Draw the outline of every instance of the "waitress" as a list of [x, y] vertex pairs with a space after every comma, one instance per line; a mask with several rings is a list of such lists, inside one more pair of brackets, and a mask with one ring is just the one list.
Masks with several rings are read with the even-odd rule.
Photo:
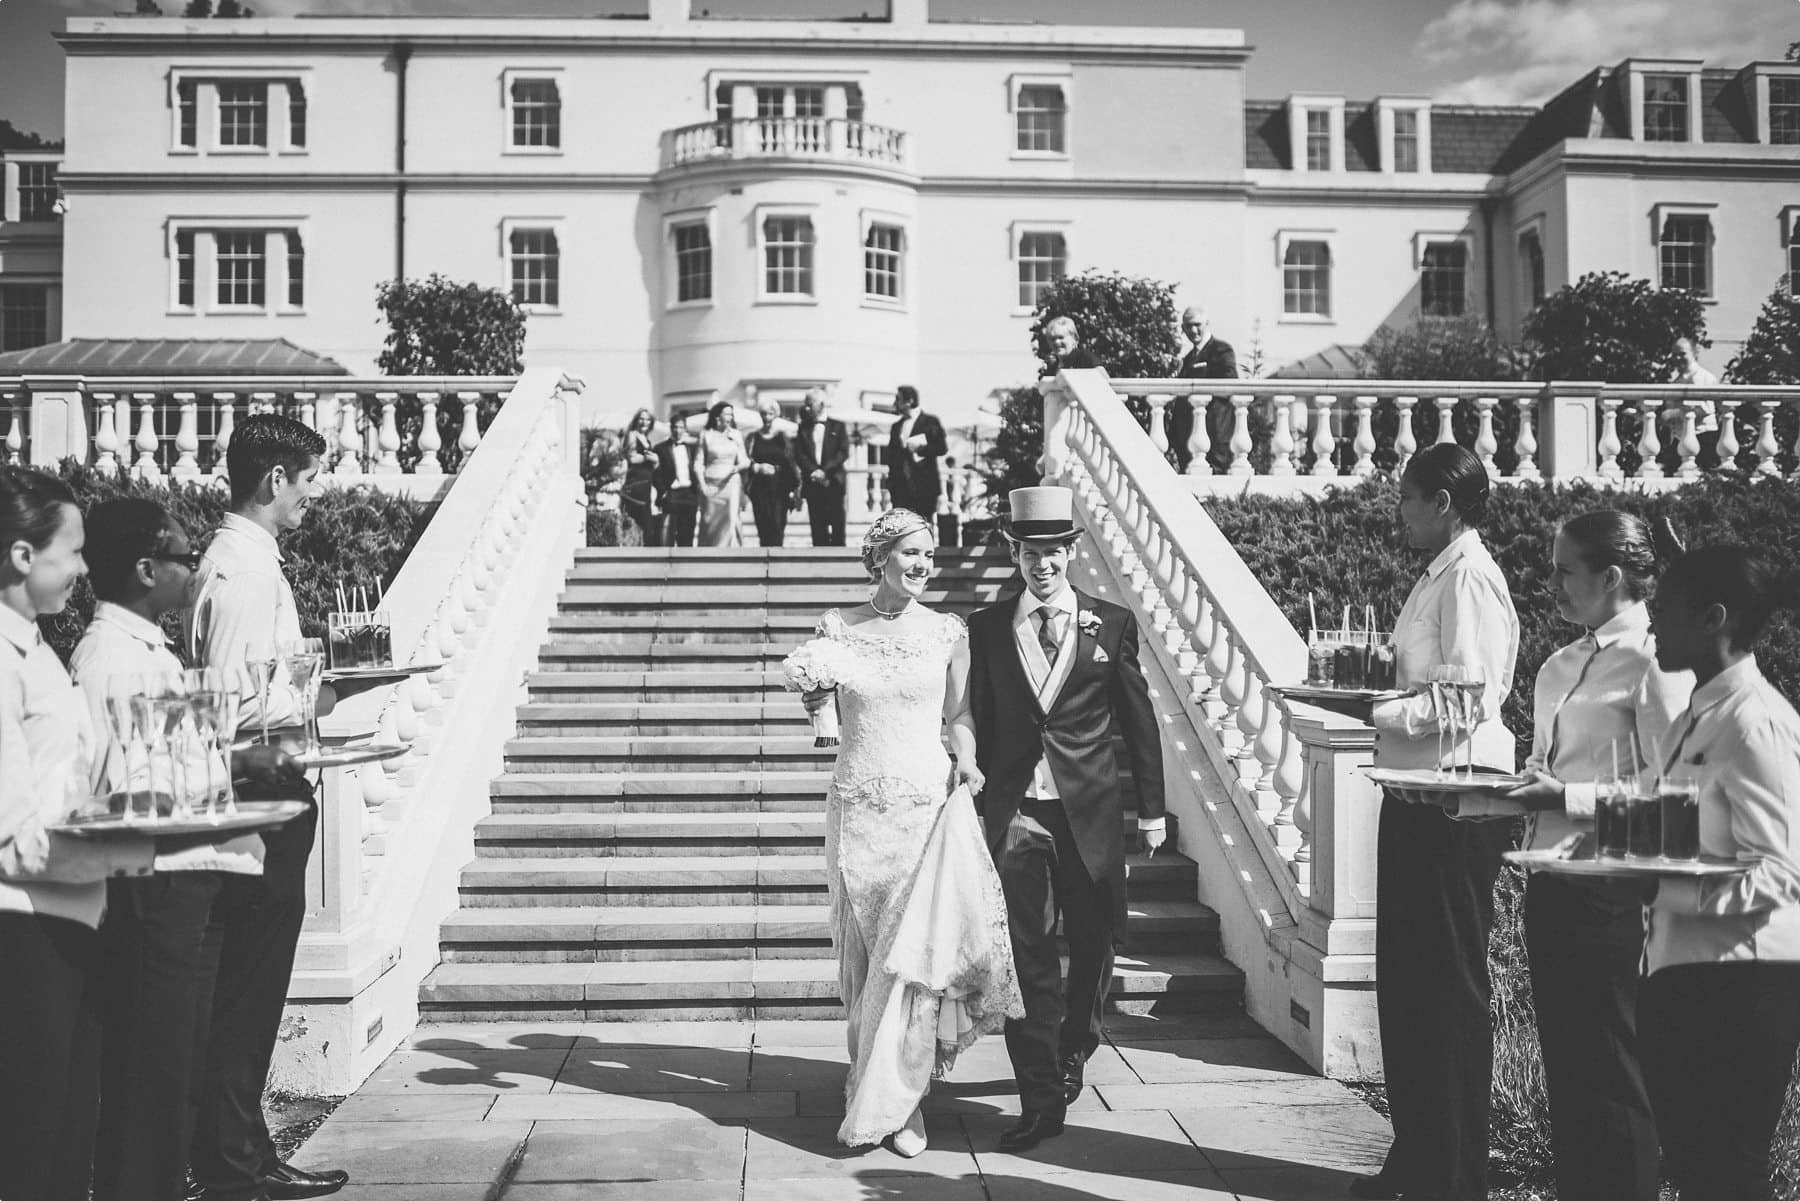
[[1740, 546], [1712, 546], [1679, 556], [1660, 580], [1651, 609], [1658, 664], [1667, 672], [1693, 672], [1694, 693], [1652, 761], [1661, 775], [1684, 775], [1699, 784], [1700, 852], [1744, 864], [1742, 874], [1701, 879], [1661, 879], [1651, 904], [1639, 1008], [1640, 1051], [1658, 1130], [1671, 1173], [1684, 1201], [1757, 1201], [1771, 1196], [1769, 1149], [1800, 1045], [1800, 761], [1800, 715], [1762, 674], [1751, 649], [1774, 609], [1795, 606], [1795, 588]]
[[[1558, 1196], [1599, 1201], [1656, 1201], [1660, 1152], [1639, 1061], [1636, 1010], [1644, 931], [1642, 882], [1564, 877], [1542, 872], [1529, 876], [1524, 903], [1525, 939], [1547, 1085]], [[1535, 681], [1533, 746], [1525, 768], [1530, 781], [1508, 795], [1533, 810], [1526, 843], [1533, 849], [1549, 848], [1593, 827], [1598, 782], [1644, 769], [1638, 755], [1653, 750], [1688, 701], [1691, 679], [1659, 670], [1645, 600], [1655, 584], [1656, 555], [1650, 527], [1637, 516], [1603, 509], [1568, 520], [1553, 539], [1551, 578], [1558, 614], [1587, 632], [1546, 659]]]
[[[1493, 889], [1514, 825], [1506, 821], [1457, 821], [1436, 805], [1411, 803], [1390, 792], [1383, 801], [1378, 840], [1377, 1002], [1393, 1141], [1382, 1171], [1352, 1181], [1351, 1193], [1364, 1199], [1420, 1195], [1475, 1201], [1484, 1200], [1492, 1055], [1486, 951], [1493, 915]], [[1484, 466], [1470, 451], [1444, 442], [1413, 456], [1401, 479], [1399, 513], [1410, 546], [1432, 556], [1395, 623], [1397, 682], [1408, 695], [1374, 705], [1375, 766], [1397, 768], [1445, 767], [1467, 747], [1476, 765], [1511, 771], [1515, 762], [1514, 739], [1499, 719], [1501, 706], [1512, 687], [1519, 636], [1518, 622], [1506, 581], [1478, 534], [1491, 487]], [[1451, 740], [1447, 758], [1440, 758], [1441, 715], [1427, 686], [1434, 668], [1447, 665], [1478, 670], [1486, 685], [1470, 743]]]
[[0, 1173], [0, 1198], [86, 1201], [94, 1139], [99, 1055], [98, 989], [90, 986], [108, 877], [151, 873], [155, 846], [150, 838], [90, 840], [54, 833], [47, 829], [90, 795], [101, 745], [82, 695], [38, 630], [36, 618], [62, 612], [85, 569], [83, 520], [70, 490], [61, 481], [26, 469], [0, 468], [0, 964]]

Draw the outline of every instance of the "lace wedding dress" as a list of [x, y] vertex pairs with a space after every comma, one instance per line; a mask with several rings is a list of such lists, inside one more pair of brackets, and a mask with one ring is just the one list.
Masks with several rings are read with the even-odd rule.
[[876, 1143], [903, 1127], [936, 1076], [946, 1071], [960, 1050], [1023, 1012], [1001, 887], [967, 790], [948, 791], [951, 764], [941, 741], [947, 672], [956, 644], [968, 635], [961, 619], [945, 614], [924, 633], [896, 636], [848, 626], [837, 609], [822, 617], [817, 632], [850, 648], [856, 666], [838, 686], [842, 742], [828, 798], [826, 856], [834, 946], [838, 954], [840, 993], [847, 1010], [850, 1063], [840, 1141], [851, 1146]]

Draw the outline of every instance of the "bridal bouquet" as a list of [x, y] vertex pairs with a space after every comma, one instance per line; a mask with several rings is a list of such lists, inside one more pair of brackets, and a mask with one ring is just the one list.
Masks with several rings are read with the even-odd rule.
[[[842, 643], [823, 637], [810, 640], [797, 647], [783, 662], [786, 685], [789, 690], [803, 693], [837, 689], [852, 667], [852, 655]], [[835, 698], [828, 698], [825, 703], [809, 712], [817, 747], [837, 746], [840, 740]]]

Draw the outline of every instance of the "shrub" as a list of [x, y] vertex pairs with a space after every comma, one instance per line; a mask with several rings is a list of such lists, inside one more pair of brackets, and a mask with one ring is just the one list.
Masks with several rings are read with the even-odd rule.
[[379, 369], [387, 375], [509, 375], [521, 372], [527, 315], [508, 292], [434, 274], [423, 280], [389, 280], [377, 286], [377, 301], [389, 328], [377, 361]]
[[1417, 317], [1412, 325], [1401, 329], [1383, 326], [1363, 345], [1359, 358], [1362, 378], [1404, 380], [1466, 380], [1511, 381], [1525, 377], [1519, 352], [1501, 340], [1482, 318], [1471, 316], [1454, 317]]
[[1110, 375], [1119, 379], [1167, 376], [1179, 352], [1173, 286], [1158, 281], [1090, 270], [1055, 281], [1041, 293], [1030, 331], [1033, 351], [1046, 375], [1051, 371], [1051, 357], [1043, 336], [1044, 327], [1056, 317], [1067, 316], [1075, 321], [1082, 343]]
[[643, 545], [642, 534], [635, 522], [629, 521], [618, 508], [605, 508], [591, 506], [587, 509], [586, 530], [586, 546], [591, 547], [633, 547]]
[[1698, 347], [1708, 347], [1702, 299], [1684, 290], [1657, 290], [1646, 280], [1629, 277], [1621, 272], [1590, 273], [1542, 300], [1525, 319], [1524, 342], [1536, 359], [1537, 378], [1625, 383], [1666, 382], [1682, 363], [1674, 342], [1686, 336]]
[[[365, 588], [371, 597], [392, 581], [429, 520], [430, 510], [421, 502], [360, 487], [352, 489], [326, 489], [312, 506], [302, 527], [284, 539], [288, 578], [292, 584], [304, 635], [324, 637], [327, 613], [336, 606], [335, 585]], [[84, 511], [101, 501], [120, 496], [143, 496], [161, 503], [179, 520], [197, 547], [207, 544], [228, 509], [224, 489], [210, 484], [147, 484], [106, 475], [68, 461], [57, 473], [69, 483]], [[41, 621], [44, 637], [66, 659], [91, 617], [95, 602], [84, 579], [65, 613]]]
[[993, 445], [983, 452], [983, 470], [988, 494], [1003, 503], [1007, 493], [1016, 488], [1035, 486], [1043, 481], [1038, 465], [1043, 451], [1042, 396], [1035, 387], [1009, 389], [1000, 404], [999, 413], [1001, 424]]

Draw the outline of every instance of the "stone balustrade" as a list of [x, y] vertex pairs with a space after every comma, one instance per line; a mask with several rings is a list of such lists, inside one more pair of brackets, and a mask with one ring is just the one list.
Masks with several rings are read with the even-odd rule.
[[237, 423], [251, 414], [275, 411], [295, 418], [327, 438], [326, 474], [334, 485], [366, 484], [424, 499], [437, 499], [482, 440], [484, 422], [515, 383], [503, 377], [222, 377], [216, 378], [70, 377], [0, 377], [0, 405], [8, 461], [51, 468], [67, 457], [141, 480], [191, 482], [224, 478], [226, 451]]
[[759, 117], [702, 123], [671, 130], [664, 134], [663, 167], [667, 168], [742, 159], [773, 158], [824, 159], [902, 169], [907, 165], [907, 136], [900, 130], [839, 117], [795, 117]]
[[[1800, 479], [1800, 387], [1458, 382], [1119, 379], [1109, 382], [1114, 395], [1151, 414], [1149, 433], [1159, 450], [1169, 450], [1163, 415], [1174, 398], [1186, 397], [1198, 413], [1223, 402], [1230, 405], [1230, 436], [1218, 447], [1208, 421], [1196, 420], [1186, 448], [1191, 456], [1187, 472], [1201, 492], [1241, 488], [1249, 478], [1285, 481], [1263, 487], [1301, 491], [1400, 469], [1421, 446], [1454, 441], [1480, 456], [1495, 478], [1507, 480], [1574, 479], [1657, 487], [1697, 478], [1707, 470], [1731, 470]], [[1701, 428], [1709, 416], [1719, 424], [1716, 464], [1702, 454]]]

